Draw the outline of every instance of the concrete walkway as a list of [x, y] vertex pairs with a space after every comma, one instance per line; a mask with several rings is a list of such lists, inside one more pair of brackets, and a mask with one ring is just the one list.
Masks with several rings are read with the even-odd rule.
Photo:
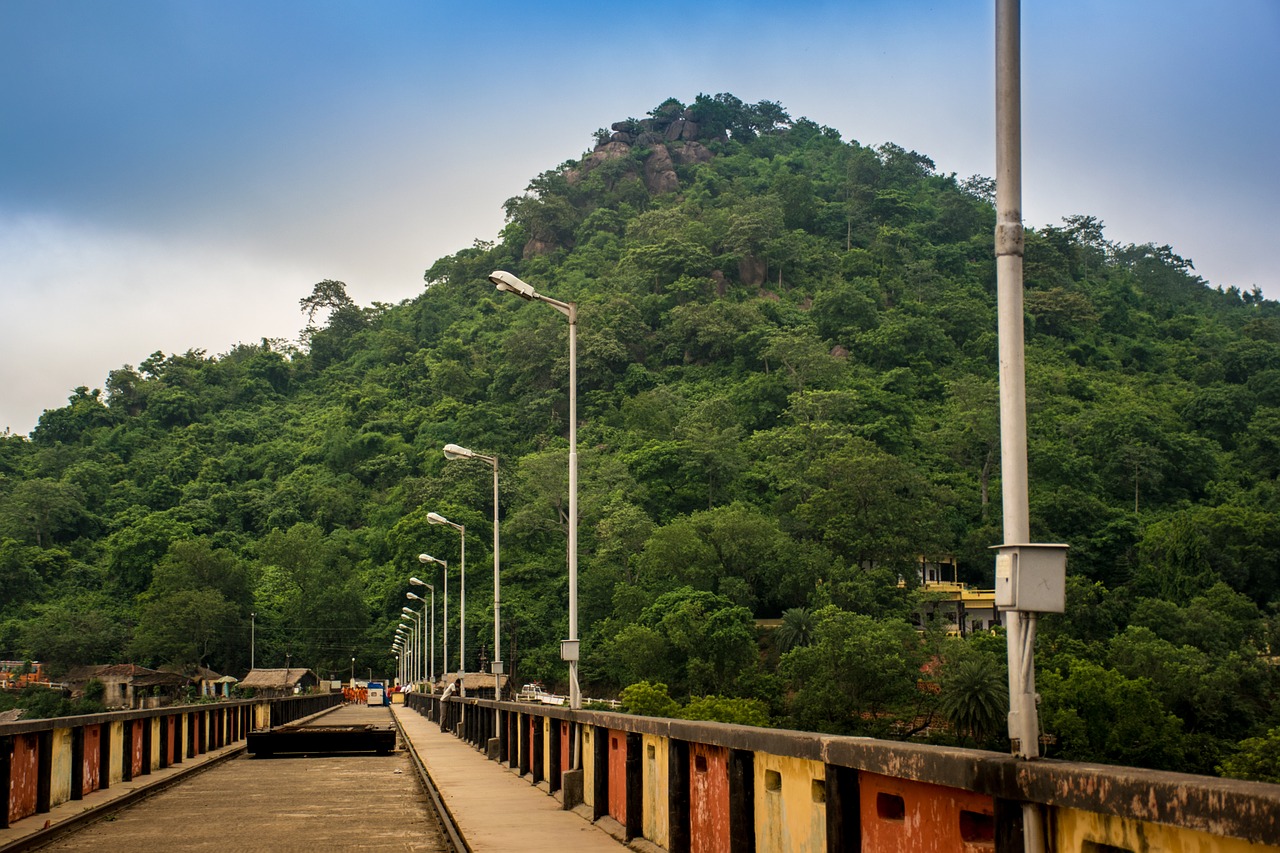
[[440, 731], [439, 725], [401, 705], [391, 707], [405, 734], [427, 771], [470, 849], [476, 853], [519, 850], [523, 853], [593, 853], [616, 853], [628, 849], [604, 831], [573, 812], [564, 811], [559, 800], [543, 792], [499, 762], [491, 761], [464, 741]]

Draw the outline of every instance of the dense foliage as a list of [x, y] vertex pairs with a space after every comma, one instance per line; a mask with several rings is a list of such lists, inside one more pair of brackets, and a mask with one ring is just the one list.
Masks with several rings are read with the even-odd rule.
[[[61, 665], [119, 660], [246, 669], [253, 612], [259, 665], [310, 665], [323, 675], [392, 667], [387, 650], [420, 551], [449, 558], [454, 590], [449, 630], [456, 639], [458, 535], [425, 519], [432, 510], [468, 527], [467, 669], [492, 648], [489, 470], [479, 462], [445, 461], [440, 448], [451, 441], [501, 458], [503, 653], [518, 679], [564, 684], [557, 640], [566, 635], [567, 327], [561, 314], [493, 291], [487, 273], [505, 268], [579, 309], [582, 672], [588, 696], [629, 694], [638, 707], [839, 732], [1001, 745], [1006, 694], [1002, 636], [924, 636], [909, 626], [917, 555], [957, 554], [963, 580], [989, 586], [991, 545], [1001, 541], [991, 181], [939, 174], [928, 157], [889, 144], [870, 149], [767, 101], [752, 106], [726, 95], [660, 105], [646, 120], [622, 122], [589, 155], [542, 174], [506, 206], [509, 220], [497, 243], [479, 243], [433, 263], [422, 295], [398, 305], [355, 306], [341, 282], [322, 281], [301, 299], [307, 323], [298, 345], [266, 340], [219, 355], [159, 353], [110, 373], [104, 392], [78, 387], [65, 407], [45, 412], [30, 437], [4, 436], [0, 457], [0, 650]], [[1254, 292], [1209, 287], [1169, 246], [1113, 244], [1093, 216], [1027, 232], [1026, 310], [1033, 528], [1036, 540], [1071, 543], [1068, 613], [1043, 619], [1037, 660], [1050, 755], [1211, 772], [1220, 765], [1263, 776], [1280, 719], [1275, 645], [1280, 577], [1280, 306]], [[782, 629], [762, 631], [755, 620], [783, 617]]]

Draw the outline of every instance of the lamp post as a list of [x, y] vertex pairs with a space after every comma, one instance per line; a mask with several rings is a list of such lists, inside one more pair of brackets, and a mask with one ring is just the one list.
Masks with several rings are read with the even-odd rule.
[[397, 645], [403, 655], [401, 667], [401, 684], [411, 680], [411, 675], [413, 663], [412, 648], [412, 629], [406, 628], [402, 622], [397, 625], [395, 637]]
[[415, 680], [415, 673], [420, 662], [417, 658], [417, 638], [421, 637], [422, 633], [421, 625], [417, 625], [416, 613], [406, 607], [401, 607], [401, 620], [407, 620], [411, 623], [403, 638], [408, 647], [408, 661], [410, 661], [410, 680]]
[[499, 291], [513, 293], [528, 301], [541, 301], [551, 306], [567, 317], [569, 328], [569, 523], [568, 550], [569, 600], [569, 638], [562, 643], [562, 658], [569, 663], [570, 694], [570, 708], [581, 709], [581, 694], [578, 677], [579, 646], [577, 616], [577, 487], [578, 483], [577, 446], [576, 339], [577, 316], [575, 303], [563, 302], [541, 294], [534, 288], [509, 272], [497, 270], [490, 274], [489, 279]]
[[[451, 521], [437, 513], [431, 512], [426, 515], [429, 523], [448, 526], [460, 532], [460, 554], [461, 560], [460, 567], [459, 646], [459, 670], [461, 677], [461, 683], [460, 696], [465, 697], [466, 693], [465, 675], [466, 671], [465, 654], [465, 526]], [[447, 671], [447, 654], [444, 667]], [[445, 630], [447, 634], [447, 618]]]
[[251, 612], [251, 665], [250, 670], [252, 671], [255, 667], [256, 635], [256, 612]]
[[[435, 631], [434, 620], [434, 586], [416, 577], [409, 578], [411, 585], [424, 587], [430, 591], [430, 626], [431, 648], [431, 675], [434, 682], [434, 635]], [[426, 640], [424, 635], [420, 640], [421, 645], [420, 649], [423, 673], [425, 679], [426, 669], [425, 665], [426, 657]]]
[[[448, 562], [424, 553], [418, 557], [420, 563], [425, 564], [435, 563], [441, 565], [443, 574], [443, 586], [442, 641], [443, 664], [442, 671], [447, 673], [448, 661]], [[434, 648], [435, 630], [433, 624], [432, 634], [431, 671], [433, 685], [435, 682], [435, 661]]]
[[[416, 633], [410, 639], [414, 665], [411, 677], [416, 683], [419, 673], [422, 669], [420, 652], [425, 624], [424, 614], [407, 607], [402, 607], [402, 618], [412, 618], [416, 624]], [[407, 594], [407, 598], [421, 600], [411, 592]]]
[[[500, 607], [499, 508], [498, 457], [480, 454], [454, 444], [446, 444], [442, 450], [448, 460], [465, 459], [477, 459], [487, 462], [492, 466], [493, 480], [493, 621], [494, 651], [491, 666], [495, 679], [495, 700], [501, 700], [500, 686], [503, 664], [501, 657], [500, 628]], [[495, 720], [498, 713], [495, 707]]]
[[354, 670], [355, 658], [353, 655], [351, 658], [351, 671], [350, 682], [353, 690], [355, 686], [354, 679]]

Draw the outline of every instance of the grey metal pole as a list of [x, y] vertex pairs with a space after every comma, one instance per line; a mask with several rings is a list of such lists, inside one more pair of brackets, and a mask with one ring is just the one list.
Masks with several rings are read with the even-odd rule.
[[457, 525], [460, 535], [461, 568], [460, 573], [461, 578], [460, 607], [460, 626], [459, 630], [460, 638], [460, 656], [459, 667], [461, 678], [460, 696], [465, 698], [466, 694], [465, 676], [466, 672], [465, 659], [465, 526]]
[[[1004, 543], [1030, 543], [1027, 449], [1023, 284], [1024, 230], [1022, 222], [1020, 79], [1020, 0], [996, 0], [996, 26], [997, 220], [995, 238], [997, 277], [1002, 487]], [[1006, 610], [1010, 701], [1008, 725], [1013, 754], [1032, 760], [1039, 756], [1039, 746], [1033, 658], [1036, 613]], [[1037, 805], [1023, 804], [1025, 851], [1039, 853], [1045, 849], [1043, 818]]]
[[[492, 457], [493, 475], [493, 567], [494, 653], [493, 665], [495, 681], [495, 701], [500, 700], [501, 671], [502, 667], [500, 631], [500, 609], [499, 504], [498, 458]], [[494, 708], [495, 734], [499, 727], [499, 710]]]
[[570, 707], [575, 710], [582, 708], [582, 699], [578, 676], [578, 651], [576, 647], [578, 638], [578, 507], [577, 396], [576, 369], [576, 305], [570, 302], [568, 311], [569, 329], [569, 439], [570, 443], [569, 460], [569, 533], [568, 556], [569, 592], [569, 639], [575, 647], [573, 659], [569, 662], [570, 672]]

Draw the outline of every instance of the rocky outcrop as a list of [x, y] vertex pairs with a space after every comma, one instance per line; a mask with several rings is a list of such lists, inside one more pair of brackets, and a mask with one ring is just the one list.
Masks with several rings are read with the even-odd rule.
[[[713, 140], [701, 138], [701, 125], [693, 119], [691, 110], [682, 108], [673, 100], [659, 108], [651, 118], [625, 120], [612, 123], [609, 134], [600, 134], [600, 142], [578, 165], [564, 171], [564, 177], [570, 185], [575, 185], [606, 161], [630, 157], [639, 149], [650, 150], [643, 164], [643, 178], [649, 193], [657, 195], [678, 191], [679, 181], [675, 167], [708, 163], [715, 156], [704, 143]], [[526, 250], [542, 251], [545, 247], [534, 247], [532, 243]], [[716, 139], [725, 139], [721, 133]]]
[[666, 146], [657, 146], [646, 160], [644, 166], [644, 172], [646, 188], [653, 195], [659, 195], [679, 190], [679, 182], [670, 153]]

